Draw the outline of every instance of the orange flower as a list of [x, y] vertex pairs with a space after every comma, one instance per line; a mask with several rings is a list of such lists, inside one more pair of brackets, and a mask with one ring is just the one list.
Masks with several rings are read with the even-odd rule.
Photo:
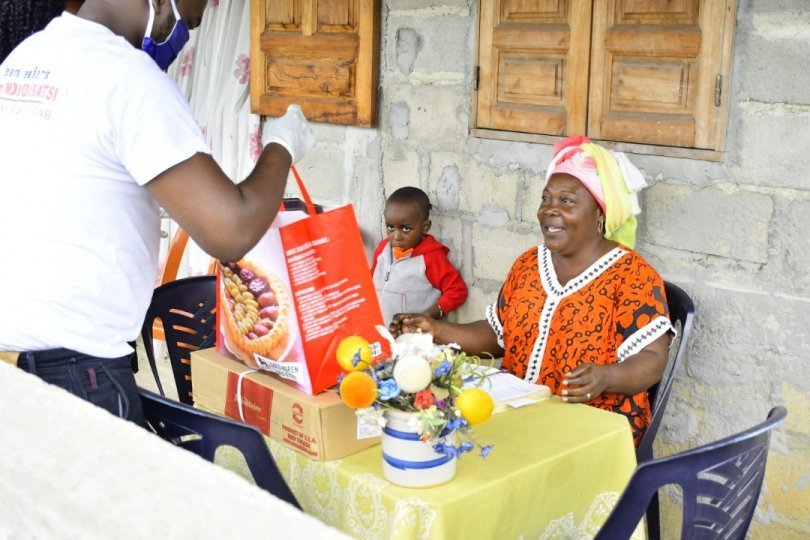
[[352, 408], [364, 408], [370, 406], [375, 400], [377, 396], [377, 385], [373, 378], [368, 373], [361, 371], [355, 371], [346, 375], [343, 379], [340, 385], [340, 396], [343, 402], [348, 406]]

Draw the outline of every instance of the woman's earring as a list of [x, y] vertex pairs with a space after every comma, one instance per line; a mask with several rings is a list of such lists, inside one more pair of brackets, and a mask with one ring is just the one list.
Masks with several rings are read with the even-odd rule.
[[597, 227], [597, 229], [600, 235], [603, 235], [604, 233], [604, 219], [600, 219], [602, 220], [598, 220]]

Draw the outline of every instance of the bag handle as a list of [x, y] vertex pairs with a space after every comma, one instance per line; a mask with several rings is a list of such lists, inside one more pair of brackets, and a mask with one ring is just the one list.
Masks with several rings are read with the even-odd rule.
[[[293, 174], [300, 192], [304, 200], [306, 208], [306, 213], [309, 215], [315, 215], [317, 212], [315, 206], [312, 201], [310, 196], [299, 174], [295, 165], [291, 165], [291, 170]], [[282, 202], [282, 210], [285, 208]]]

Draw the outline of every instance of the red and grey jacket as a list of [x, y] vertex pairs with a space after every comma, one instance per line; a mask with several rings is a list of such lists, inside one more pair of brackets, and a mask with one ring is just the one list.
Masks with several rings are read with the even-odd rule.
[[438, 303], [443, 313], [447, 314], [461, 306], [467, 298], [468, 290], [463, 278], [447, 257], [449, 249], [428, 233], [415, 248], [411, 254], [399, 260], [394, 260], [390, 243], [386, 238], [376, 248], [373, 257], [371, 270], [373, 278], [386, 326], [390, 324], [391, 320], [396, 313], [409, 312], [424, 312]]

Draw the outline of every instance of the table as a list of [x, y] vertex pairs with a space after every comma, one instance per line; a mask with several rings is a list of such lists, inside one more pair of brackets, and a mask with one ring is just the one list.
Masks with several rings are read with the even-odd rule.
[[[285, 478], [306, 512], [357, 538], [484, 539], [525, 538], [529, 539], [590, 538], [595, 534], [615, 504], [636, 466], [631, 430], [625, 417], [585, 405], [564, 403], [554, 397], [539, 403], [498, 413], [491, 420], [475, 429], [476, 440], [496, 447], [485, 461], [473, 453], [466, 454], [459, 462], [456, 477], [448, 484], [420, 489], [397, 487], [381, 477], [381, 451], [379, 445], [339, 460], [318, 462], [267, 438], [268, 444]], [[238, 467], [233, 456], [223, 455], [219, 461], [230, 468]], [[644, 538], [644, 532], [640, 525], [633, 538]]]

